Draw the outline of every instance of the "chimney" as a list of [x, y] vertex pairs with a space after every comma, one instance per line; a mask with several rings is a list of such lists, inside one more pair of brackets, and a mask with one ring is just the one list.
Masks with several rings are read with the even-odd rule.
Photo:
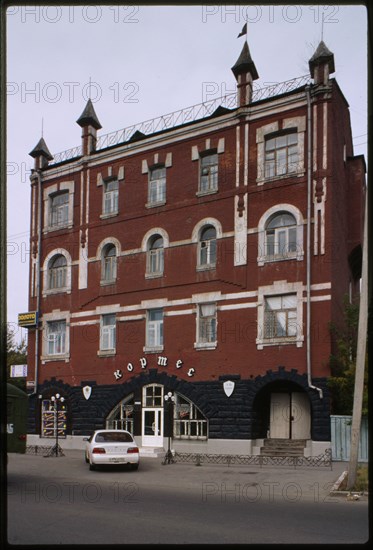
[[329, 75], [335, 72], [334, 60], [334, 56], [332, 52], [331, 53], [322, 40], [320, 42], [315, 52], [309, 61], [309, 67], [311, 76], [314, 80], [315, 85], [319, 84], [328, 85]]
[[251, 57], [247, 41], [245, 43], [238, 59], [235, 64], [231, 69], [235, 76], [237, 81], [237, 103], [239, 107], [245, 106], [251, 102], [253, 89], [253, 81], [259, 78], [255, 65]]
[[83, 112], [79, 118], [76, 122], [82, 127], [82, 152], [84, 156], [89, 155], [96, 150], [97, 134], [97, 130], [102, 128], [100, 123], [95, 112], [91, 99], [89, 99]]
[[53, 159], [53, 157], [50, 152], [43, 138], [43, 136], [34, 148], [29, 154], [31, 156], [35, 159], [34, 166], [34, 170], [39, 170], [44, 168], [48, 166], [48, 162]]

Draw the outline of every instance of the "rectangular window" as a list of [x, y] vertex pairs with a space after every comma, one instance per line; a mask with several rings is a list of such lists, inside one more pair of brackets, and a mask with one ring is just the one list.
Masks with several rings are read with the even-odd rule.
[[151, 348], [154, 347], [159, 347], [163, 346], [163, 309], [154, 309], [148, 311], [147, 322], [146, 345]]
[[51, 197], [50, 210], [50, 227], [62, 227], [68, 225], [69, 196], [69, 192], [63, 192], [65, 193], [60, 193]]
[[209, 343], [216, 342], [216, 304], [203, 304], [199, 306], [199, 317], [198, 340], [199, 343]]
[[52, 321], [47, 323], [47, 345], [48, 355], [52, 356], [61, 355], [65, 354], [66, 348], [66, 321], [65, 320], [61, 321]]
[[111, 350], [115, 350], [116, 346], [116, 318], [115, 314], [106, 314], [101, 316], [100, 335], [100, 350], [103, 351]]
[[114, 180], [104, 183], [104, 195], [103, 210], [103, 214], [114, 214], [118, 212], [118, 205], [119, 185], [117, 180]]
[[297, 172], [298, 158], [298, 137], [297, 133], [293, 132], [291, 133], [277, 136], [267, 139], [265, 143], [265, 177], [269, 178]]
[[290, 295], [274, 296], [265, 298], [264, 325], [264, 338], [270, 339], [276, 338], [297, 337], [297, 312], [296, 308], [297, 304], [295, 294], [288, 294]]
[[164, 267], [164, 249], [162, 248], [155, 249], [149, 250], [148, 255], [148, 263], [149, 261], [148, 269], [148, 273], [155, 274], [162, 274]]
[[218, 153], [211, 154], [201, 157], [200, 162], [200, 174], [199, 193], [207, 193], [217, 191], [218, 187]]
[[166, 200], [166, 167], [159, 167], [151, 170], [149, 176], [149, 182], [148, 201], [150, 205], [152, 205], [160, 203], [164, 203]]

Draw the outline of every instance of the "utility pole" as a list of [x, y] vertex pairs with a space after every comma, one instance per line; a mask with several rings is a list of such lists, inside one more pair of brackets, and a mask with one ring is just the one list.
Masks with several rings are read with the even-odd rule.
[[362, 265], [362, 276], [359, 315], [357, 351], [356, 360], [355, 382], [353, 408], [351, 432], [350, 461], [349, 462], [348, 471], [347, 490], [351, 490], [355, 486], [358, 458], [358, 454], [360, 435], [364, 382], [364, 376], [366, 352], [368, 305], [368, 259], [367, 248], [368, 233], [367, 229], [368, 223], [367, 209], [368, 201], [368, 192], [366, 187], [364, 226], [363, 244]]

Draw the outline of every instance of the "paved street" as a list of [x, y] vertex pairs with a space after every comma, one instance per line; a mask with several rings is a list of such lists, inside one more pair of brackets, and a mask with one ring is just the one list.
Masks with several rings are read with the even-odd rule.
[[28, 455], [10, 455], [8, 467], [8, 541], [13, 544], [107, 544], [171, 543], [175, 544], [200, 543], [364, 543], [368, 538], [368, 504], [366, 500], [348, 502], [345, 497], [329, 496], [332, 486], [346, 467], [345, 463], [334, 463], [333, 470], [326, 468], [306, 468], [298, 469], [245, 466], [231, 466], [179, 464], [161, 465], [161, 459], [143, 458], [138, 472], [112, 468], [90, 472], [80, 451], [66, 451], [66, 456], [59, 458]]

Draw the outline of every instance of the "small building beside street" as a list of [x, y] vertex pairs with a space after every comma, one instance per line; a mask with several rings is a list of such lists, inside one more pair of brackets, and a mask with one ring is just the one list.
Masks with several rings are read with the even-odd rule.
[[[355, 297], [359, 292], [365, 187], [365, 165], [363, 156], [354, 156], [348, 103], [333, 76], [334, 56], [322, 40], [309, 62], [310, 74], [275, 86], [255, 89], [260, 70], [255, 64], [246, 41], [232, 71], [237, 83], [237, 93], [110, 134], [101, 136], [100, 116], [89, 99], [77, 121], [81, 129], [81, 146], [53, 156], [42, 137], [30, 154], [36, 160], [31, 176], [31, 201], [29, 311], [37, 313], [28, 338], [29, 441], [40, 443], [58, 435], [71, 447], [80, 447], [83, 437], [100, 428], [129, 429], [141, 447], [166, 448], [169, 435], [176, 451], [259, 455], [263, 446], [272, 439], [301, 442], [305, 456], [315, 456], [331, 446], [331, 401], [327, 383], [330, 373], [329, 357], [335, 348], [329, 325], [342, 326], [344, 296]], [[55, 393], [65, 398], [56, 408]]]

